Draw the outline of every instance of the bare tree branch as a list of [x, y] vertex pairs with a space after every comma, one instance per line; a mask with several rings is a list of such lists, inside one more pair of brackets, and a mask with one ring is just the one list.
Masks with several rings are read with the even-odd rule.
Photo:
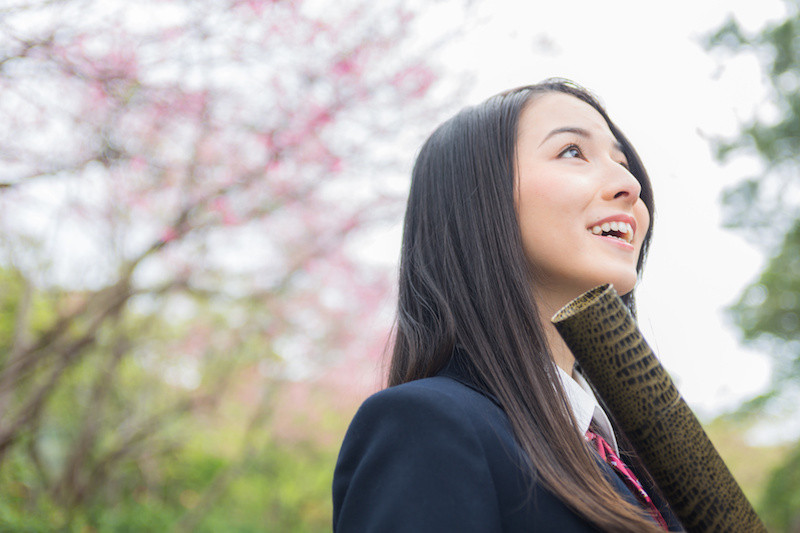
[[106, 361], [106, 366], [96, 375], [90, 396], [89, 409], [85, 409], [79, 435], [75, 440], [59, 480], [54, 489], [55, 494], [60, 495], [61, 501], [70, 501], [73, 505], [82, 500], [86, 490], [91, 490], [91, 487], [83, 487], [80, 478], [86, 462], [96, 444], [98, 434], [101, 428], [106, 398], [113, 385], [116, 371], [122, 358], [131, 348], [130, 342], [123, 337], [116, 341], [114, 348]]
[[[25, 374], [30, 372], [44, 357], [58, 357], [68, 359], [74, 352], [74, 346], [88, 346], [98, 330], [107, 318], [117, 313], [133, 293], [130, 288], [130, 272], [116, 284], [89, 295], [72, 311], [60, 317], [54, 326], [40, 336], [39, 341], [31, 347], [21, 350], [16, 357], [5, 366], [0, 377], [0, 393], [13, 387]], [[66, 341], [62, 348], [55, 348], [57, 342], [65, 336], [70, 328], [74, 326], [77, 317], [84, 317], [89, 319], [88, 325], [77, 341], [73, 342]]]
[[74, 357], [96, 341], [93, 336], [87, 336], [74, 343], [62, 352], [62, 356], [52, 369], [49, 376], [29, 397], [27, 403], [19, 410], [15, 419], [5, 424], [0, 429], [0, 464], [1, 464], [9, 448], [13, 444], [21, 437], [21, 433], [24, 428], [35, 421], [39, 415], [44, 404], [49, 395], [53, 392], [54, 386], [64, 372], [70, 365]]

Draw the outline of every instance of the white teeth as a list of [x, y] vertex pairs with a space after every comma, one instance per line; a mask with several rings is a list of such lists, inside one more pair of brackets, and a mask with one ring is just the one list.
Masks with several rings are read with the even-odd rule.
[[629, 243], [632, 241], [633, 237], [633, 233], [632, 228], [629, 224], [625, 223], [625, 228], [620, 230], [623, 231], [623, 237], [625, 241]]
[[628, 222], [615, 221], [603, 223], [602, 225], [592, 226], [590, 230], [594, 235], [599, 235], [604, 232], [617, 231], [623, 234], [619, 237], [615, 237], [628, 243], [632, 242], [634, 234], [632, 226]]

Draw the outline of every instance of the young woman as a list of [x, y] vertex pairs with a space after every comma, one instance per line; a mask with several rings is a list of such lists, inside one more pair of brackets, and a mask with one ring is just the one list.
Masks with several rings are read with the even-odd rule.
[[[633, 292], [652, 234], [653, 197], [649, 179], [635, 150], [591, 94], [564, 80], [552, 80], [499, 94], [479, 106], [467, 108], [440, 126], [425, 143], [415, 164], [406, 214], [401, 257], [397, 327], [388, 388], [369, 398], [355, 416], [342, 447], [333, 482], [335, 531], [482, 532], [660, 531], [681, 528], [649, 482], [649, 476], [625, 449], [624, 442], [578, 371], [573, 357], [548, 319], [566, 303], [595, 286], [611, 282], [633, 312]], [[626, 463], [610, 466], [619, 454]]]

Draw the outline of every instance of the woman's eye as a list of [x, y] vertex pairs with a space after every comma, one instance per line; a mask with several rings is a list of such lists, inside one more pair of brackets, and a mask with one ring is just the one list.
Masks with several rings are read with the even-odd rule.
[[566, 158], [579, 158], [584, 159], [583, 155], [580, 149], [577, 145], [570, 145], [563, 150], [559, 155], [559, 157]]

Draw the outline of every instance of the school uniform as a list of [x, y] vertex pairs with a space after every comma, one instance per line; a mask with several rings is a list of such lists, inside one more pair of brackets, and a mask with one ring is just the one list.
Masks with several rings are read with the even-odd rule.
[[[338, 533], [365, 532], [463, 533], [518, 532], [566, 533], [598, 531], [527, 474], [529, 470], [520, 466], [529, 461], [516, 442], [508, 419], [495, 398], [469, 379], [453, 362], [436, 376], [407, 383], [380, 391], [365, 401], [355, 416], [346, 434], [335, 469], [333, 485], [333, 530]], [[585, 432], [593, 421], [592, 429], [601, 434], [614, 449], [617, 445], [611, 425], [590, 390], [563, 373], [561, 379], [578, 424]], [[632, 504], [639, 505], [634, 495], [608, 465], [598, 458], [598, 462], [614, 488]], [[673, 531], [681, 531], [678, 521], [662, 501], [654, 497], [653, 501]]]

